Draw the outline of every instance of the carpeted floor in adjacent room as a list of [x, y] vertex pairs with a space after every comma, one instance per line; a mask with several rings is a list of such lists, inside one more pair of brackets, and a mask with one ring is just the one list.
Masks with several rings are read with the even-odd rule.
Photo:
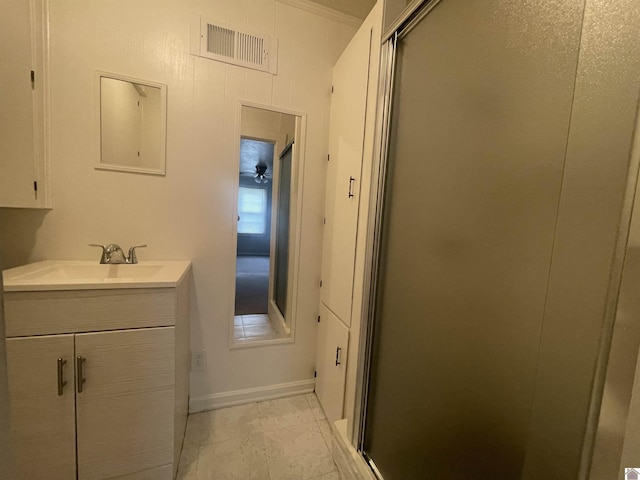
[[236, 286], [235, 315], [246, 315], [267, 313], [268, 297], [269, 269], [269, 256], [238, 256], [236, 264]]

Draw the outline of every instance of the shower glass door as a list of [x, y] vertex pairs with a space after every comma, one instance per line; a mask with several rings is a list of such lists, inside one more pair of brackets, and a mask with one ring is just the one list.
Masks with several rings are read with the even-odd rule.
[[291, 182], [292, 162], [293, 143], [290, 143], [281, 154], [279, 159], [280, 163], [280, 179], [278, 197], [277, 230], [275, 252], [274, 295], [275, 302], [283, 317], [287, 322], [287, 301], [289, 258], [289, 240]]
[[466, 479], [517, 480], [523, 475], [552, 251], [572, 103], [582, 18], [583, 1], [543, 2], [488, 0], [443, 0], [410, 30], [398, 36], [378, 264], [367, 403], [361, 450], [384, 480], [423, 479]]

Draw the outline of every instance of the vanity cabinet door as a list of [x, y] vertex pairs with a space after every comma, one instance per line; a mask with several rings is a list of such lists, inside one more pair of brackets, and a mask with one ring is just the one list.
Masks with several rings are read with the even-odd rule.
[[12, 457], [15, 461], [18, 479], [37, 479], [66, 480], [76, 478], [74, 375], [74, 335], [65, 335], [10, 338], [6, 340], [10, 412]]
[[[130, 475], [125, 478], [136, 478], [135, 473], [173, 463], [174, 384], [175, 354], [174, 327], [164, 327], [79, 334], [76, 335], [76, 370], [80, 371], [78, 359], [82, 362], [82, 375], [77, 374], [76, 383], [78, 479], [82, 480], [101, 479]], [[171, 478], [171, 468], [164, 468], [163, 472], [169, 472], [167, 478]]]

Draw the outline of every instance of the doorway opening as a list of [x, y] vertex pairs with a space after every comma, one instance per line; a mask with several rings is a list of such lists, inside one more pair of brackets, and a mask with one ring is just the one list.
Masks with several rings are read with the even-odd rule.
[[234, 320], [234, 340], [239, 341], [276, 338], [277, 332], [268, 315], [271, 229], [273, 172], [275, 144], [270, 141], [241, 137], [240, 146], [240, 160], [238, 204], [236, 275], [236, 286]]

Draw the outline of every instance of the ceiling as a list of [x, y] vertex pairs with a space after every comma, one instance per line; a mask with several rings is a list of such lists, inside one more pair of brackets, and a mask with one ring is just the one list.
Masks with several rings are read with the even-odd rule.
[[310, 0], [316, 3], [343, 13], [363, 19], [366, 17], [375, 4], [377, 0]]
[[256, 172], [256, 164], [264, 162], [267, 166], [266, 176], [272, 179], [273, 168], [274, 146], [272, 143], [243, 138], [241, 138], [240, 151], [240, 170], [239, 172], [241, 176], [254, 176]]

